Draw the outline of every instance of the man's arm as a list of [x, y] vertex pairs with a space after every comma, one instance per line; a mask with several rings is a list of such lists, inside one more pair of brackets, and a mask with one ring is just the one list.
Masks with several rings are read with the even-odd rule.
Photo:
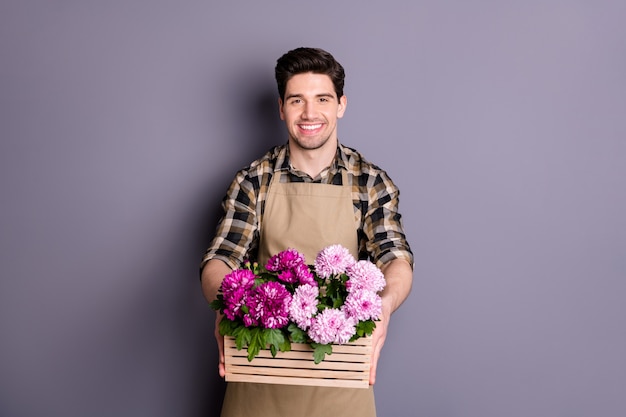
[[[201, 277], [202, 289], [204, 295], [209, 303], [216, 299], [216, 297], [224, 276], [231, 272], [233, 270], [222, 261], [217, 259], [212, 259], [207, 262], [202, 271]], [[221, 321], [222, 315], [218, 312], [216, 312], [215, 329], [215, 336], [217, 340], [219, 353], [219, 373], [221, 377], [225, 377], [225, 372], [224, 361], [225, 361], [223, 348], [224, 342], [223, 336], [219, 335], [219, 322]]]
[[404, 259], [395, 259], [383, 265], [381, 269], [386, 279], [386, 284], [385, 288], [381, 294], [382, 300], [382, 316], [380, 321], [376, 322], [376, 328], [373, 333], [372, 338], [373, 348], [370, 373], [370, 385], [375, 384], [377, 364], [383, 346], [386, 338], [390, 318], [393, 312], [397, 310], [406, 299], [411, 291], [413, 272], [411, 265]]

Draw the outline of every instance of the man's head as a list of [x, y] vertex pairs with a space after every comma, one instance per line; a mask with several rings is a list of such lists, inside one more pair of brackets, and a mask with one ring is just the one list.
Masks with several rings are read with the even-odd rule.
[[343, 92], [345, 75], [344, 68], [335, 59], [330, 53], [318, 48], [309, 48], [301, 47], [288, 52], [278, 59], [275, 69], [275, 73], [280, 99], [284, 101], [287, 83], [294, 75], [306, 73], [323, 74], [329, 76], [334, 86], [334, 89], [338, 99], [343, 96]]

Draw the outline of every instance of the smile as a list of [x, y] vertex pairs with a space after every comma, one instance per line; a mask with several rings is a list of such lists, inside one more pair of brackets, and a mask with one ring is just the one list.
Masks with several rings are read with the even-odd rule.
[[322, 124], [316, 124], [312, 125], [299, 125], [300, 128], [306, 130], [314, 130], [318, 129], [322, 127]]

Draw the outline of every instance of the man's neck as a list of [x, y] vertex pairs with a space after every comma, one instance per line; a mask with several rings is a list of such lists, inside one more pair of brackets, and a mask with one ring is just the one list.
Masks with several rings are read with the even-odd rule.
[[307, 174], [312, 178], [316, 177], [325, 169], [330, 166], [336, 155], [337, 149], [337, 141], [333, 141], [334, 145], [331, 143], [326, 144], [331, 146], [323, 146], [322, 148], [310, 150], [297, 147], [290, 142], [289, 145], [291, 166]]

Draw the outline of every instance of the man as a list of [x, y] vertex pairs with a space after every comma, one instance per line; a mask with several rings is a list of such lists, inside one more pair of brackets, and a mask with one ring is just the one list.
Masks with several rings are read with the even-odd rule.
[[[221, 417], [264, 416], [279, 417], [322, 416], [326, 415], [372, 417], [376, 415], [373, 391], [377, 362], [384, 343], [391, 314], [402, 304], [411, 290], [413, 256], [402, 227], [398, 206], [399, 191], [384, 171], [367, 161], [356, 151], [338, 143], [337, 122], [345, 113], [348, 98], [343, 94], [344, 69], [328, 52], [314, 48], [296, 48], [279, 58], [275, 70], [279, 93], [279, 113], [287, 128], [288, 140], [286, 145], [274, 147], [265, 155], [237, 173], [223, 201], [224, 214], [217, 228], [216, 235], [202, 262], [202, 289], [208, 301], [214, 300], [223, 277], [247, 259], [257, 260], [264, 265], [270, 256], [288, 248], [294, 248], [305, 255], [306, 262], [311, 264], [321, 249], [332, 244], [342, 244], [358, 259], [371, 259], [383, 271], [387, 284], [382, 294], [383, 314], [373, 334], [373, 356], [369, 389], [328, 388], [245, 383], [228, 383]], [[223, 339], [217, 331], [220, 318], [218, 314], [216, 321], [216, 335], [220, 353], [219, 374], [224, 377]]]

